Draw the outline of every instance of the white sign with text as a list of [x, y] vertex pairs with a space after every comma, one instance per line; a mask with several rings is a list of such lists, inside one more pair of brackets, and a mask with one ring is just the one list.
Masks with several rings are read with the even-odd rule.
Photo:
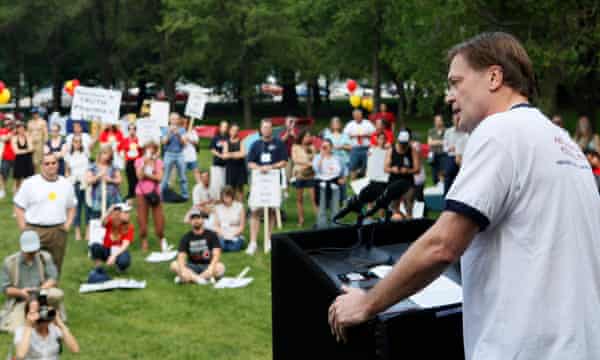
[[89, 121], [98, 120], [104, 124], [118, 124], [119, 120], [119, 112], [122, 94], [121, 91], [87, 87], [81, 86], [77, 86], [75, 90], [74, 98], [72, 104], [70, 118], [77, 120], [84, 120]]
[[142, 118], [137, 120], [136, 124], [137, 128], [137, 133], [138, 139], [140, 146], [143, 146], [149, 142], [152, 141], [160, 145], [160, 139], [161, 135], [160, 128], [158, 124], [155, 119], [149, 118]]
[[205, 109], [208, 97], [204, 92], [198, 91], [191, 91], [189, 94], [184, 113], [186, 117], [187, 116], [198, 119], [202, 119], [204, 114]]
[[267, 207], [268, 208], [279, 208], [281, 204], [281, 174], [280, 170], [270, 170], [264, 173], [258, 170], [252, 170], [251, 185], [249, 203], [250, 207], [255, 208]]
[[163, 101], [152, 101], [150, 108], [150, 118], [156, 121], [159, 127], [169, 127], [169, 120], [170, 106], [169, 102]]

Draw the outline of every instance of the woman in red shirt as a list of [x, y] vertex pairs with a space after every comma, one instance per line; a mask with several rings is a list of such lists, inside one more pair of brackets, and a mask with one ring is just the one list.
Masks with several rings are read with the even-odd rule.
[[126, 203], [120, 203], [110, 207], [102, 221], [103, 225], [106, 229], [103, 244], [95, 243], [91, 245], [91, 256], [95, 263], [96, 268], [101, 267], [104, 262], [108, 266], [116, 265], [118, 271], [124, 271], [131, 265], [131, 257], [128, 249], [134, 238], [134, 227], [130, 220], [130, 215], [131, 207]]
[[125, 159], [125, 167], [128, 184], [128, 191], [126, 199], [135, 199], [135, 190], [137, 183], [137, 177], [135, 167], [135, 162], [141, 155], [141, 151], [136, 133], [136, 126], [133, 122], [128, 125], [128, 136], [122, 140], [119, 144], [118, 150], [121, 155], [121, 157]]

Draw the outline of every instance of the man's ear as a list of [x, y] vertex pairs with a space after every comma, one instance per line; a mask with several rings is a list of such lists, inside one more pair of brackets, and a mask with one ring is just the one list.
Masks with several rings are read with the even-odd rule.
[[493, 65], [489, 67], [488, 71], [489, 89], [492, 93], [496, 91], [502, 86], [504, 81], [503, 76], [503, 70], [501, 66], [497, 65]]

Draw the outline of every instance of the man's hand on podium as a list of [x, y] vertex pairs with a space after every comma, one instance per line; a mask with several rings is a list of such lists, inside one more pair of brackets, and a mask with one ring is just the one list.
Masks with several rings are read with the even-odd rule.
[[342, 290], [345, 294], [338, 296], [329, 309], [328, 319], [332, 334], [336, 337], [337, 341], [347, 342], [346, 328], [359, 324], [368, 320], [370, 316], [368, 310], [367, 293], [361, 289], [343, 286]]

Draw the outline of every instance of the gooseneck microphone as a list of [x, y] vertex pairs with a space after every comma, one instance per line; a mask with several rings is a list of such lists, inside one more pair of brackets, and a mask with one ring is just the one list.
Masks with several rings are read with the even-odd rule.
[[366, 212], [365, 217], [371, 216], [381, 209], [385, 209], [389, 206], [392, 201], [397, 200], [410, 190], [410, 184], [406, 181], [402, 180], [398, 180], [387, 186], [382, 194], [376, 199], [373, 207]]
[[381, 187], [375, 184], [371, 183], [362, 189], [358, 195], [354, 195], [347, 201], [346, 206], [335, 215], [332, 222], [335, 222], [352, 212], [360, 213], [364, 205], [368, 203], [376, 200], [380, 195]]

